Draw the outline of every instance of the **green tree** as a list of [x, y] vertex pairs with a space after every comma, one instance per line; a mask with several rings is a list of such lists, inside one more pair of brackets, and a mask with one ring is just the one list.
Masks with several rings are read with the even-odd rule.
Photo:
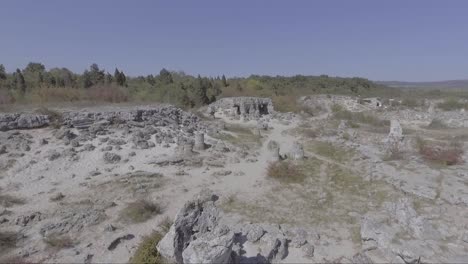
[[81, 84], [83, 88], [88, 88], [92, 86], [93, 84], [91, 74], [88, 70], [85, 70], [81, 77]]
[[224, 87], [227, 87], [228, 85], [225, 75], [223, 73], [222, 78], [222, 83]]
[[7, 78], [7, 77], [4, 65], [2, 64], [0, 64], [0, 80], [6, 80]]
[[90, 77], [89, 75], [92, 85], [94, 85], [104, 83], [105, 75], [104, 70], [100, 70], [97, 64], [95, 63], [93, 63], [90, 67], [90, 72], [89, 70]]
[[124, 86], [126, 83], [126, 77], [124, 73], [122, 72], [124, 71], [119, 71], [116, 67], [114, 74], [114, 78], [117, 84], [121, 86]]
[[17, 90], [22, 94], [24, 95], [26, 91], [26, 83], [23, 75], [20, 69], [17, 69], [15, 73], [14, 79], [15, 85], [16, 90]]
[[173, 79], [171, 73], [169, 71], [164, 68], [160, 71], [159, 77], [160, 81], [164, 84], [168, 84], [173, 83]]
[[45, 71], [45, 67], [43, 64], [34, 62], [30, 62], [23, 71], [23, 75], [25, 80], [26, 85], [29, 89], [41, 86], [44, 80]]

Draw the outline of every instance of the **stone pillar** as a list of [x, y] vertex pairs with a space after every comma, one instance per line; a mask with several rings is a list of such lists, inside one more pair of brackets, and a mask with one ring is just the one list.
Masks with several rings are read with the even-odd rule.
[[193, 153], [193, 144], [190, 142], [185, 142], [182, 146], [182, 155], [187, 156], [191, 156]]
[[297, 142], [296, 141], [293, 145], [291, 153], [291, 156], [293, 160], [300, 160], [304, 159], [304, 153], [303, 146]]
[[277, 146], [275, 146], [270, 149], [269, 150], [267, 160], [270, 162], [275, 162], [280, 160], [279, 147]]
[[196, 134], [195, 135], [195, 142], [194, 149], [200, 151], [201, 151], [205, 150], [206, 144], [205, 146], [204, 137], [204, 133], [198, 133]]

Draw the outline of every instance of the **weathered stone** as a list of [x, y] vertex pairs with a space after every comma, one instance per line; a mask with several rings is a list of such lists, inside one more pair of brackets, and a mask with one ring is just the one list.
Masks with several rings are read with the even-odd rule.
[[202, 133], [199, 133], [195, 134], [195, 139], [194, 150], [201, 151], [205, 150], [206, 147], [204, 139], [204, 134]]
[[174, 222], [169, 231], [162, 240], [158, 243], [157, 248], [161, 255], [169, 260], [179, 263], [229, 263], [231, 257], [234, 235], [227, 226], [219, 225], [220, 210], [214, 204], [218, 197], [208, 191], [204, 191], [193, 201], [187, 202], [177, 215]]
[[263, 228], [261, 226], [257, 225], [252, 225], [248, 230], [246, 236], [248, 241], [252, 242], [256, 242], [263, 236], [265, 232]]
[[296, 142], [293, 145], [291, 152], [291, 156], [293, 160], [300, 160], [304, 159], [304, 151], [303, 147], [300, 143]]
[[121, 157], [117, 154], [109, 152], [105, 152], [103, 158], [105, 163], [111, 164], [118, 163], [121, 159]]
[[225, 113], [230, 116], [241, 116], [245, 118], [258, 118], [261, 116], [274, 113], [273, 105], [270, 98], [246, 97], [230, 97], [226, 98], [223, 98], [211, 104], [208, 108], [208, 114], [214, 116], [216, 112], [220, 112]]

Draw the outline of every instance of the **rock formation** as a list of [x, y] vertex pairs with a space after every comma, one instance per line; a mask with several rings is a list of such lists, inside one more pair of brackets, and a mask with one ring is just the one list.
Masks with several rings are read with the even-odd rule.
[[239, 116], [245, 118], [255, 119], [261, 116], [274, 113], [273, 105], [270, 98], [246, 97], [230, 97], [226, 98], [223, 98], [211, 104], [208, 108], [209, 114], [213, 116], [215, 112], [221, 112], [226, 114], [230, 116]]
[[208, 190], [205, 190], [192, 201], [186, 203], [177, 215], [174, 222], [169, 231], [157, 245], [157, 250], [162, 256], [170, 261], [178, 263], [264, 263], [277, 262], [286, 258], [288, 254], [290, 245], [296, 248], [302, 248], [304, 253], [313, 254], [313, 246], [308, 241], [312, 242], [308, 232], [303, 229], [290, 229], [286, 227], [272, 224], [248, 224], [244, 223], [230, 224], [226, 216], [215, 204], [219, 197]]

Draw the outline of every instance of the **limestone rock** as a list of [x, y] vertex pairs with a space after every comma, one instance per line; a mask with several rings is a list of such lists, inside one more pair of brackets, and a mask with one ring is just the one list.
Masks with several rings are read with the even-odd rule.
[[105, 152], [103, 157], [105, 162], [106, 163], [111, 164], [118, 163], [121, 159], [121, 157], [117, 154], [109, 152]]

